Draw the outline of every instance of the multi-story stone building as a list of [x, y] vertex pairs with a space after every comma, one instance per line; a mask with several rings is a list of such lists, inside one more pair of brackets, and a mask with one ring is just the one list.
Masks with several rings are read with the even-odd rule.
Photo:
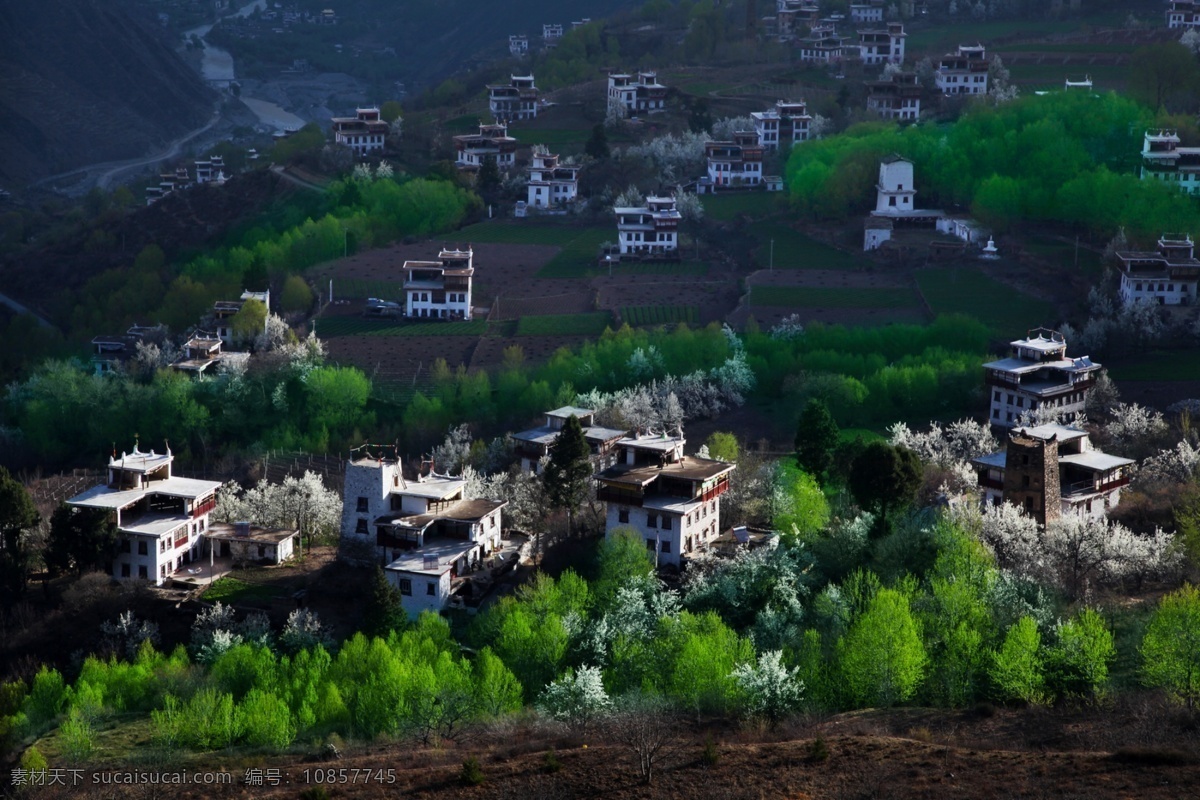
[[1166, 16], [1168, 28], [1177, 28], [1200, 27], [1200, 0], [1170, 0]]
[[851, 21], [855, 23], [861, 23], [882, 22], [884, 18], [884, 9], [882, 0], [870, 0], [870, 2], [862, 3], [851, 3], [849, 8]]
[[613, 211], [617, 218], [619, 255], [623, 256], [642, 257], [673, 257], [678, 255], [678, 228], [681, 218], [674, 197], [647, 197], [643, 207], [615, 207]]
[[858, 30], [860, 58], [865, 65], [903, 64], [905, 56], [905, 41], [907, 36], [901, 23], [889, 23], [886, 27]]
[[579, 420], [590, 449], [593, 465], [596, 470], [604, 469], [612, 463], [616, 443], [627, 435], [627, 431], [607, 428], [595, 424], [595, 410], [568, 406], [546, 412], [544, 425], [511, 435], [523, 471], [538, 473], [541, 459], [548, 457], [567, 420], [573, 415]]
[[977, 474], [984, 503], [995, 505], [1004, 502], [1013, 504], [1044, 525], [1060, 518], [1064, 513], [1075, 512], [1090, 516], [1102, 516], [1120, 502], [1120, 490], [1129, 483], [1128, 468], [1134, 464], [1133, 460], [1104, 453], [1093, 447], [1086, 432], [1074, 427], [1051, 424], [1041, 426], [1017, 428], [1009, 433], [1005, 450], [974, 459], [972, 465]]
[[539, 109], [539, 91], [536, 86], [534, 75], [511, 75], [509, 84], [487, 85], [489, 97], [489, 110], [495, 119], [506, 123], [535, 119]]
[[774, 109], [761, 112], [753, 112], [749, 115], [754, 120], [758, 143], [765, 151], [774, 151], [779, 149], [784, 142], [794, 143], [807, 140], [810, 136], [810, 129], [812, 118], [807, 112], [805, 101], [790, 101], [778, 100]]
[[1182, 146], [1178, 131], [1159, 129], [1144, 132], [1140, 176], [1141, 180], [1157, 180], [1168, 184], [1190, 195], [1200, 195], [1200, 147]]
[[973, 46], [960, 45], [954, 53], [947, 54], [941, 58], [935, 73], [936, 86], [945, 95], [986, 95], [988, 90], [988, 76], [989, 64], [984, 46], [978, 44]]
[[469, 247], [465, 250], [441, 249], [436, 261], [406, 260], [400, 270], [404, 276], [403, 289], [405, 297], [403, 310], [404, 316], [414, 319], [470, 320], [472, 316], [473, 249]]
[[632, 530], [644, 540], [659, 566], [680, 566], [682, 557], [705, 549], [721, 534], [720, 498], [729, 488], [729, 476], [736, 466], [731, 463], [683, 455], [685, 440], [681, 432], [670, 434], [636, 433], [618, 441], [616, 463], [598, 474], [598, 498], [606, 503], [606, 533], [610, 535], [619, 530]]
[[758, 188], [763, 182], [763, 161], [764, 147], [759, 144], [757, 131], [736, 131], [732, 141], [710, 141], [706, 143], [707, 176], [710, 185], [715, 188]]
[[657, 73], [653, 71], [640, 71], [636, 75], [625, 73], [609, 73], [607, 97], [610, 113], [616, 111], [625, 116], [633, 116], [643, 114], [660, 112], [664, 110], [668, 87], [658, 82]]
[[1194, 257], [1194, 241], [1189, 234], [1162, 234], [1156, 251], [1117, 251], [1116, 257], [1120, 263], [1120, 282], [1119, 293], [1125, 305], [1141, 302], [1163, 305], [1191, 305], [1196, 303], [1200, 286], [1200, 261]]
[[383, 151], [389, 126], [387, 122], [383, 121], [378, 107], [356, 108], [356, 117], [336, 117], [331, 120], [336, 144], [349, 147], [357, 157], [361, 158], [374, 153]]
[[172, 472], [173, 455], [169, 448], [164, 453], [144, 452], [135, 444], [134, 450], [109, 457], [106, 482], [66, 500], [68, 507], [80, 509], [99, 509], [107, 512], [118, 533], [117, 551], [105, 570], [116, 579], [142, 579], [161, 585], [173, 575], [205, 554], [204, 543], [210, 515], [215, 505], [219, 482], [173, 477]]
[[896, 72], [882, 79], [864, 82], [867, 88], [867, 109], [885, 119], [906, 122], [916, 121], [920, 115], [920, 105], [922, 89], [914, 72]]
[[480, 568], [501, 546], [503, 501], [464, 498], [465, 480], [422, 469], [415, 479], [406, 479], [399, 458], [358, 450], [346, 464], [341, 535], [342, 557], [351, 562], [365, 564], [376, 562], [384, 565], [386, 577], [399, 589], [402, 605], [412, 618], [426, 610], [441, 611], [448, 606], [463, 577]]
[[1053, 408], [1061, 420], [1069, 423], [1084, 411], [1088, 394], [1103, 368], [1087, 356], [1067, 357], [1067, 343], [1061, 333], [1039, 327], [1028, 332], [1026, 337], [1011, 342], [1011, 353], [1009, 357], [984, 364], [986, 385], [990, 396], [989, 421], [992, 425], [1011, 428], [1020, 424], [1021, 415], [1046, 407]]
[[562, 206], [574, 202], [578, 195], [578, 182], [579, 167], [561, 164], [557, 155], [535, 149], [532, 155], [527, 193], [528, 207], [536, 209]]
[[515, 155], [518, 144], [518, 140], [508, 135], [506, 123], [498, 122], [491, 124], [480, 124], [478, 133], [454, 136], [454, 140], [457, 153], [456, 163], [460, 169], [478, 170], [488, 158], [494, 160], [499, 170], [504, 171], [512, 168], [515, 164]]

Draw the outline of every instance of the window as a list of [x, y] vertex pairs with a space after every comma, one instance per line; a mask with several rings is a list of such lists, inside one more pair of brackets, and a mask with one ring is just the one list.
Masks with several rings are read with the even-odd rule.
[[649, 537], [646, 541], [647, 550], [652, 551], [652, 552], [656, 550], [656, 544], [654, 539], [649, 539]]
[[367, 520], [361, 518], [357, 520], [355, 532], [359, 534], [368, 534], [368, 525]]
[[1022, 475], [1022, 487], [1027, 488], [1030, 486], [1030, 475]]
[[148, 579], [148, 571], [146, 565], [139, 565], [138, 570], [138, 577], [141, 579]]
[[258, 558], [266, 558], [266, 549], [264, 545], [258, 545], [257, 550]]
[[[146, 541], [138, 541], [138, 555], [148, 555], [148, 547]], [[163, 542], [164, 548], [165, 550], [165, 542]]]
[[[166, 540], [159, 540], [159, 553], [166, 553]], [[144, 554], [145, 552], [141, 545], [144, 545], [144, 542], [139, 544], [139, 553]]]
[[662, 524], [661, 526], [663, 530], [670, 531], [672, 528], [672, 521], [670, 517], [664, 515], [662, 518]]
[[664, 554], [671, 554], [671, 542], [667, 540], [661, 541], [661, 552]]
[[400, 593], [404, 596], [412, 596], [412, 583], [410, 579], [402, 578], [400, 581]]
[[894, 197], [889, 197], [889, 206], [893, 206], [892, 207], [896, 206], [896, 198]]
[[131, 553], [131, 543], [128, 538], [123, 538], [121, 542], [120, 551], [123, 553]]
[[629, 523], [629, 510], [624, 508], [618, 510], [618, 521], [621, 523]]
[[999, 419], [999, 409], [993, 409], [992, 415], [993, 419]]
[[437, 583], [430, 581], [426, 585], [426, 592], [427, 596], [436, 596], [436, 589]]
[[368, 499], [367, 497], [357, 497], [357, 505], [356, 509], [357, 513], [368, 513], [369, 510]]
[[131, 569], [129, 563], [121, 563], [121, 578], [129, 578], [131, 574]]
[[647, 513], [647, 526], [650, 528], [658, 528], [658, 516], [655, 514], [651, 514]]

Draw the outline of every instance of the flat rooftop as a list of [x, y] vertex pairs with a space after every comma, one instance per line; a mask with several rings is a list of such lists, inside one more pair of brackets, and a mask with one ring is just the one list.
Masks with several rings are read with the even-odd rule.
[[1046, 424], [1038, 426], [1033, 426], [1013, 429], [1013, 433], [1022, 433], [1037, 439], [1047, 440], [1053, 437], [1057, 437], [1058, 441], [1073, 441], [1087, 436], [1086, 432], [1077, 428], [1055, 424]]
[[119, 527], [122, 532], [139, 535], [158, 537], [175, 530], [182, 526], [186, 525], [192, 520], [189, 516], [181, 514], [148, 513], [139, 516], [129, 522], [125, 522]]
[[634, 448], [659, 452], [667, 452], [684, 445], [686, 441], [683, 437], [670, 437], [660, 434], [655, 435], [627, 436], [619, 441], [620, 445]]
[[615, 465], [603, 471], [598, 477], [606, 481], [644, 487], [658, 478], [663, 477], [694, 481], [707, 481], [732, 471], [737, 466], [731, 463], [685, 455], [680, 461], [659, 467], [655, 465], [632, 466], [621, 464]]
[[105, 484], [98, 485], [68, 500], [69, 505], [84, 507], [112, 509], [120, 509], [137, 502], [149, 495], [163, 495], [191, 499], [196, 499], [216, 491], [222, 484], [216, 482], [174, 477], [168, 480], [152, 482], [148, 488], [119, 490], [113, 489]]
[[126, 471], [143, 473], [153, 471], [170, 464], [174, 457], [170, 454], [160, 454], [153, 451], [143, 452], [135, 448], [132, 453], [122, 453], [121, 458], [110, 458], [108, 467]]
[[972, 460], [972, 463], [988, 468], [999, 469], [1004, 469], [1006, 466], [1006, 453], [1002, 451], [981, 456]]
[[546, 412], [546, 416], [557, 418], [565, 419], [571, 416], [581, 417], [594, 415], [595, 411], [592, 409], [570, 406], [565, 406], [554, 410]]
[[480, 543], [454, 539], [437, 538], [426, 540], [425, 546], [419, 549], [404, 552], [401, 556], [387, 565], [386, 569], [391, 571], [425, 575], [440, 575], [449, 571], [454, 561], [478, 547]]
[[478, 521], [488, 514], [506, 505], [508, 501], [500, 501], [485, 499], [460, 500], [444, 511], [414, 515], [390, 514], [376, 518], [375, 524], [421, 531], [436, 521], [443, 520], [474, 523]]
[[1133, 460], [1116, 456], [1094, 450], [1076, 454], [1072, 454], [1060, 456], [1060, 464], [1071, 464], [1089, 470], [1097, 472], [1105, 472], [1135, 463]]
[[292, 529], [266, 529], [255, 526], [251, 526], [247, 535], [238, 535], [234, 525], [227, 523], [213, 523], [205, 533], [205, 537], [221, 540], [239, 540], [262, 544], [278, 544], [288, 539], [299, 536], [299, 531]]

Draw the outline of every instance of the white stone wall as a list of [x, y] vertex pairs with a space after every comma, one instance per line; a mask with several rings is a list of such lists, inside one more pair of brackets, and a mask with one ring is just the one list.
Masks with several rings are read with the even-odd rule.
[[1168, 305], [1190, 305], [1195, 303], [1197, 298], [1197, 281], [1176, 281], [1168, 279], [1150, 280], [1122, 274], [1120, 286], [1120, 294], [1124, 305], [1130, 305], [1139, 302]]
[[[681, 555], [689, 552], [687, 547], [689, 540], [692, 546], [691, 552], [698, 552], [707, 548], [708, 544], [721, 533], [719, 498], [705, 503], [695, 502], [688, 513], [680, 514], [612, 503], [608, 504], [606, 512], [606, 536], [617, 530], [634, 530], [644, 543], [654, 542], [646, 545], [648, 550], [655, 550], [658, 566], [672, 565], [679, 566]], [[655, 515], [658, 527], [650, 527], [647, 515]], [[663, 517], [669, 518], [671, 526], [669, 530], [663, 528]], [[626, 515], [627, 522], [622, 520], [622, 512]]]
[[[422, 573], [411, 573], [388, 569], [386, 571], [388, 578], [401, 593], [401, 604], [410, 618], [414, 620], [424, 611], [440, 612], [449, 604], [451, 580], [449, 571], [438, 575], [430, 575]], [[409, 594], [405, 594], [404, 581], [408, 581]], [[429, 593], [429, 584], [434, 586], [433, 594]]]
[[[355, 562], [368, 563], [366, 554], [374, 553], [376, 536], [373, 520], [390, 511], [390, 491], [398, 484], [399, 466], [391, 461], [382, 464], [360, 465], [347, 463], [345, 472], [341, 534], [342, 542], [342, 557]], [[365, 498], [365, 510], [359, 511], [359, 498]]]

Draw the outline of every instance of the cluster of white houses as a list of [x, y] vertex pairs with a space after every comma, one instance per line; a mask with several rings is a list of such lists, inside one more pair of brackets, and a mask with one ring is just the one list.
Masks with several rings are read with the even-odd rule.
[[1190, 195], [1200, 195], [1200, 147], [1182, 145], [1177, 130], [1157, 129], [1145, 131], [1141, 155], [1142, 161], [1139, 177], [1143, 180], [1158, 180], [1169, 184]]
[[876, 207], [869, 215], [864, 226], [864, 251], [878, 250], [906, 230], [928, 230], [947, 235], [955, 247], [989, 245], [983, 249], [993, 248], [987, 231], [969, 217], [949, 215], [942, 210], [917, 208], [914, 168], [913, 162], [894, 154], [881, 160], [876, 191], [877, 196]]
[[175, 192], [196, 185], [210, 184], [220, 186], [227, 182], [223, 157], [217, 154], [204, 159], [199, 159], [194, 162], [194, 180], [187, 167], [179, 167], [173, 172], [165, 172], [160, 174], [158, 183], [150, 186], [145, 190], [146, 204], [150, 205]]
[[[410, 615], [446, 609], [472, 573], [489, 566], [502, 546], [504, 501], [465, 498], [465, 480], [435, 472], [433, 464], [424, 464], [415, 476], [405, 476], [399, 456], [376, 447], [373, 453], [366, 448], [356, 451], [346, 465], [342, 528], [342, 552], [351, 561], [383, 564], [387, 576], [399, 590], [402, 604]], [[547, 413], [544, 426], [512, 435], [523, 469], [537, 471], [539, 462], [548, 456], [567, 419], [574, 416], [584, 423], [584, 433], [590, 445], [599, 499], [607, 504], [607, 531], [631, 530], [644, 539], [659, 565], [680, 566], [686, 555], [704, 550], [721, 534], [719, 497], [727, 490], [734, 464], [682, 454], [685, 443], [681, 430], [671, 434], [610, 429], [595, 425], [593, 410], [566, 406]]]

